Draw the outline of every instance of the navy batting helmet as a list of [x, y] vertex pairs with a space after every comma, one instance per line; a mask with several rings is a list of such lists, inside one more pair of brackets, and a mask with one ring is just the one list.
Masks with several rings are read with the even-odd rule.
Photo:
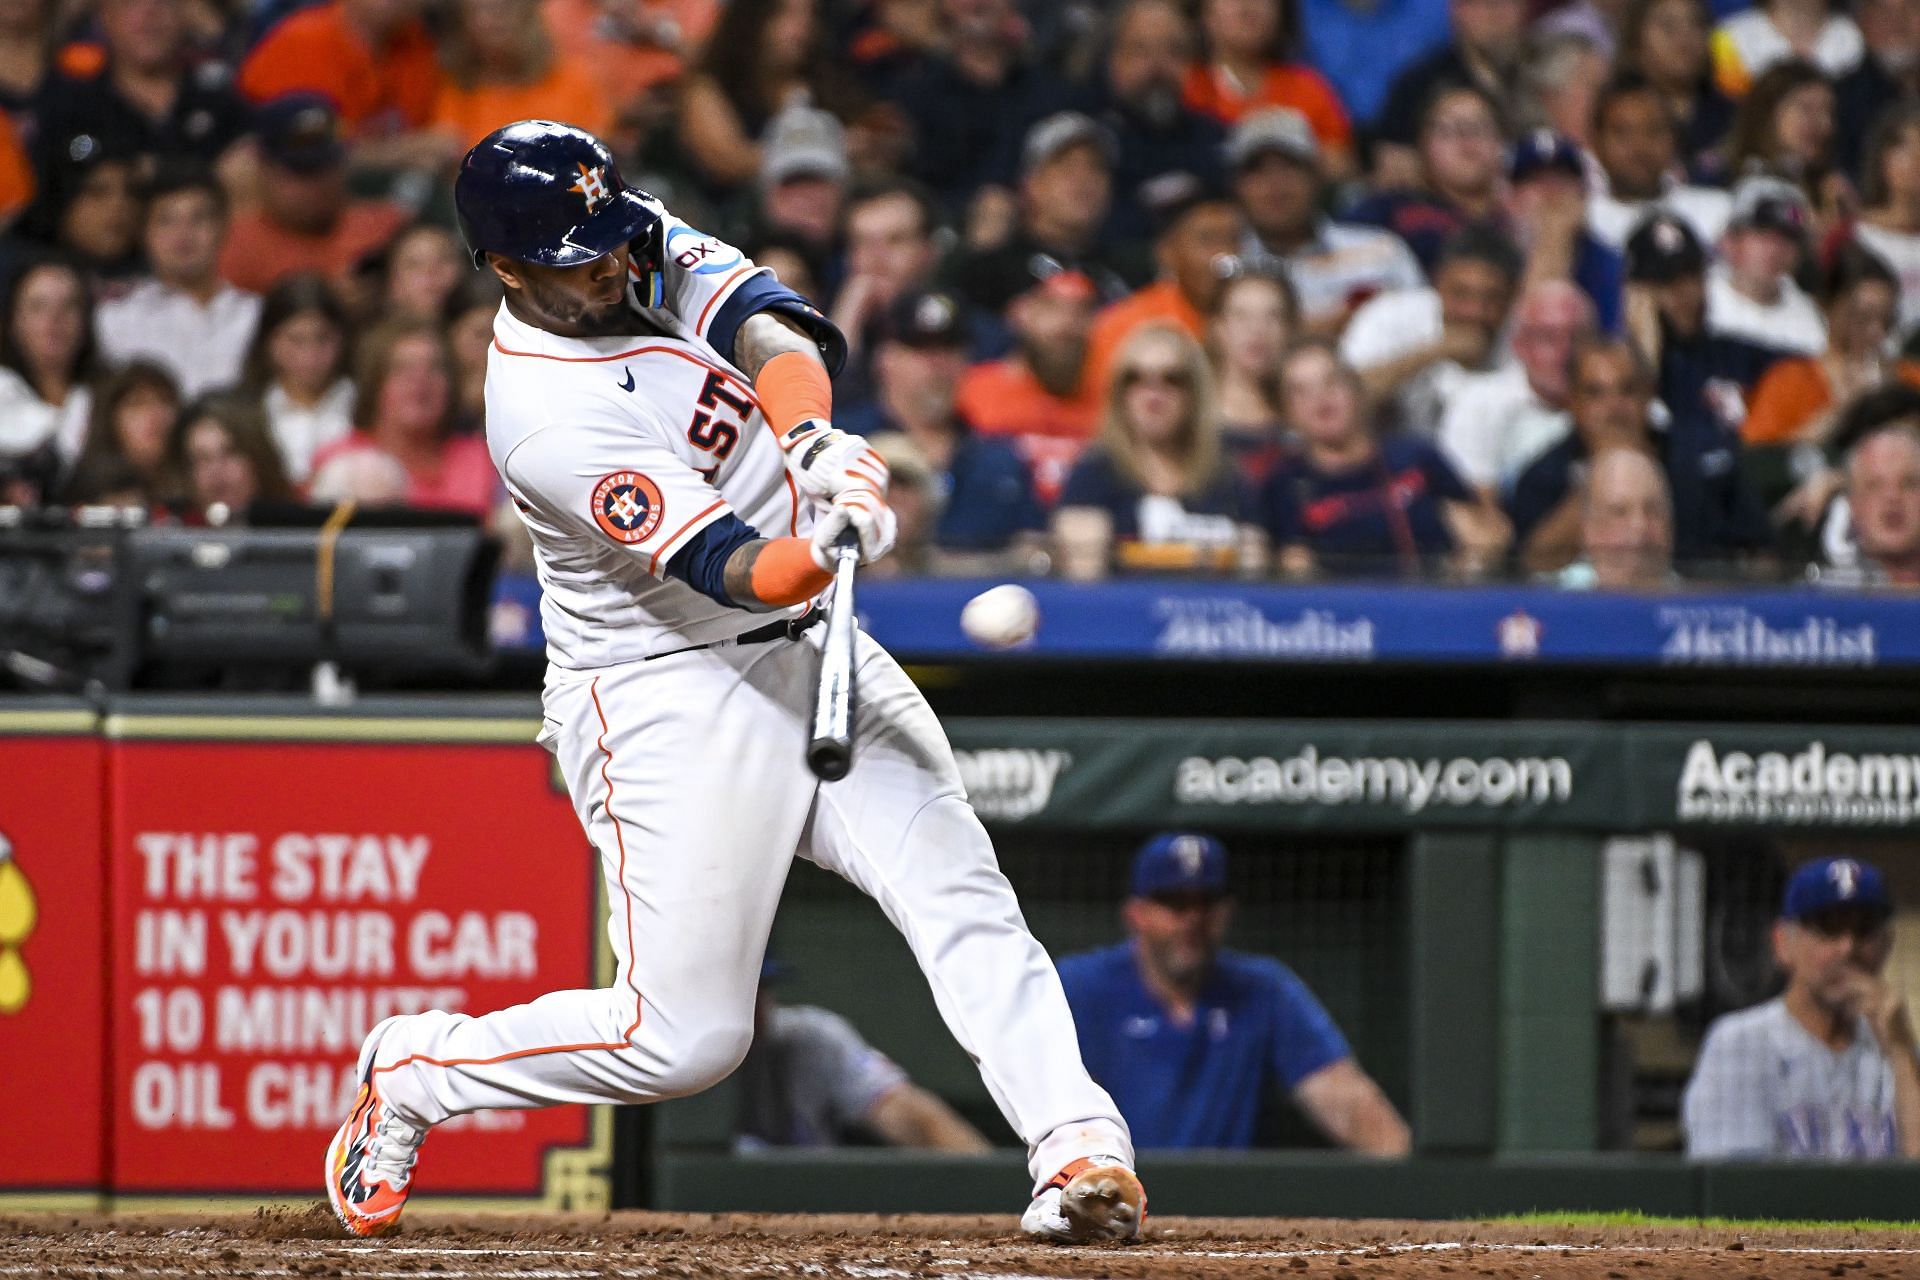
[[646, 232], [658, 224], [662, 210], [653, 198], [625, 183], [608, 148], [590, 133], [576, 127], [551, 121], [525, 120], [495, 130], [468, 151], [457, 176], [454, 191], [457, 216], [466, 245], [478, 267], [488, 251], [539, 265], [563, 267], [589, 262]]

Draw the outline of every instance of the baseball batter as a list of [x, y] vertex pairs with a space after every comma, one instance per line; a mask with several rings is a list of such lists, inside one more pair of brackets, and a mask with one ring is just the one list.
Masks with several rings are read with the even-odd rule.
[[1032, 1234], [1067, 1242], [1136, 1236], [1146, 1207], [1124, 1121], [1082, 1065], [1069, 1009], [1051, 961], [1029, 933], [983, 829], [965, 800], [952, 753], [932, 712], [890, 656], [863, 634], [856, 641], [855, 767], [843, 781], [821, 784], [803, 762], [831, 546], [857, 536], [863, 563], [885, 555], [894, 537], [884, 463], [859, 439], [832, 429], [828, 366], [845, 352], [840, 336], [812, 307], [722, 242], [694, 231], [624, 182], [604, 145], [573, 127], [530, 120], [496, 131], [468, 153], [456, 182], [455, 201], [469, 249], [506, 284], [485, 387], [489, 449], [535, 544], [549, 654], [540, 741], [557, 756], [580, 820], [604, 862], [617, 978], [609, 989], [559, 992], [481, 1017], [435, 1011], [391, 1018], [372, 1028], [358, 1058], [363, 1087], [327, 1153], [327, 1193], [343, 1224], [361, 1236], [392, 1229], [412, 1188], [415, 1160], [432, 1125], [473, 1110], [573, 1103], [642, 1103], [698, 1092], [729, 1075], [748, 1049], [761, 959], [790, 861], [796, 853], [843, 876], [876, 899], [911, 945], [945, 1019], [1028, 1150], [1034, 1197], [1021, 1222]]

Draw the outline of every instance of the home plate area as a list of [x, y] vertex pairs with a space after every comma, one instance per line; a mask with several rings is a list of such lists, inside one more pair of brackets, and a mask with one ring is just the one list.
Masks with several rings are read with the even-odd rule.
[[42, 1214], [0, 1218], [0, 1277], [323, 1277], [437, 1280], [591, 1280], [598, 1277], [732, 1277], [843, 1280], [1013, 1280], [1027, 1277], [1096, 1280], [1228, 1280], [1242, 1276], [1393, 1277], [1591, 1277], [1609, 1280], [1655, 1280], [1660, 1277], [1920, 1277], [1920, 1240], [1908, 1233], [1822, 1228], [1644, 1226], [1557, 1228], [1530, 1224], [1194, 1218], [1151, 1218], [1146, 1241], [1132, 1245], [1071, 1248], [1039, 1244], [1018, 1235], [1012, 1217], [617, 1214], [515, 1218], [416, 1213], [395, 1236], [374, 1242], [344, 1239], [323, 1206], [305, 1210], [263, 1209], [250, 1216], [173, 1214], [115, 1217]]

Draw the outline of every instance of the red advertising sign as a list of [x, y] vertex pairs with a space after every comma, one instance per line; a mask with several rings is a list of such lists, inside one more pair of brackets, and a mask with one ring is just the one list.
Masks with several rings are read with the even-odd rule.
[[[594, 896], [599, 870], [566, 797], [551, 786], [548, 756], [529, 745], [124, 741], [112, 743], [111, 860], [113, 915], [113, 1186], [118, 1193], [318, 1193], [325, 1144], [355, 1094], [354, 1060], [368, 1028], [387, 1015], [431, 1008], [480, 1013], [593, 982]], [[420, 1159], [422, 1193], [538, 1196], [548, 1150], [588, 1143], [588, 1112], [572, 1107], [462, 1116], [434, 1131]]]
[[[105, 870], [102, 827], [103, 744], [96, 736], [13, 736], [6, 727], [16, 718], [0, 714], [0, 1064], [0, 1133], [12, 1135], [0, 1164], [0, 1190], [8, 1192], [97, 1191], [104, 1185], [105, 1157]], [[91, 725], [91, 715], [76, 713], [81, 726]]]

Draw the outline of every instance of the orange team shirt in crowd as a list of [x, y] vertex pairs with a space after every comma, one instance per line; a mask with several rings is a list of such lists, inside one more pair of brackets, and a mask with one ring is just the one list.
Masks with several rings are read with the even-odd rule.
[[1096, 314], [1088, 339], [1088, 354], [1083, 384], [1096, 404], [1103, 400], [1112, 362], [1120, 348], [1136, 328], [1152, 322], [1162, 322], [1182, 330], [1198, 340], [1204, 340], [1205, 319], [1171, 281], [1159, 281], [1109, 305]]
[[[1832, 389], [1820, 360], [1812, 356], [1778, 361], [1761, 377], [1750, 397], [1748, 415], [1740, 433], [1747, 445], [1782, 445], [1797, 442], [1808, 423], [1832, 405]], [[1904, 360], [1897, 363], [1893, 372], [1901, 381], [1920, 389], [1920, 362]]]
[[282, 278], [296, 273], [313, 272], [335, 280], [345, 277], [364, 256], [387, 243], [409, 219], [406, 211], [397, 205], [382, 201], [350, 201], [331, 233], [317, 236], [298, 234], [267, 220], [257, 209], [239, 212], [234, 215], [221, 253], [219, 268], [222, 277], [239, 289], [263, 294]]
[[340, 114], [344, 131], [351, 138], [383, 137], [420, 128], [429, 122], [442, 77], [434, 45], [424, 25], [417, 20], [406, 22], [377, 49], [368, 44], [347, 19], [340, 0], [295, 12], [273, 27], [242, 63], [238, 83], [243, 96], [260, 103], [294, 92], [315, 92], [331, 98]]
[[615, 111], [605, 82], [599, 80], [584, 60], [558, 53], [545, 76], [536, 82], [523, 84], [485, 83], [467, 89], [445, 80], [436, 101], [432, 121], [433, 127], [457, 136], [464, 147], [471, 147], [498, 127], [524, 119], [547, 119], [577, 126], [599, 136], [610, 132]]
[[1069, 472], [1098, 426], [1099, 401], [1087, 393], [1087, 382], [1072, 396], [1057, 396], [1047, 390], [1022, 360], [1009, 358], [977, 364], [968, 369], [957, 388], [956, 407], [963, 418], [981, 435], [1003, 437], [1025, 461], [1033, 478], [1037, 497], [1045, 507], [1054, 504]]
[[12, 115], [0, 109], [0, 229], [30, 203], [36, 191], [35, 177]]
[[[452, 436], [442, 444], [437, 466], [430, 470], [409, 470], [405, 504], [415, 508], [461, 512], [484, 520], [490, 515], [500, 492], [500, 482], [484, 440], [471, 436]], [[380, 448], [368, 434], [357, 429], [350, 434], [323, 447], [314, 456], [315, 473], [334, 458], [363, 451], [376, 451]]]
[[644, 20], [666, 20], [679, 30], [681, 54], [654, 45], [633, 42], [607, 34], [602, 18], [605, 0], [543, 0], [542, 18], [557, 51], [585, 61], [601, 84], [617, 95], [614, 110], [653, 86], [673, 80], [684, 71], [685, 55], [701, 47], [716, 18], [716, 0], [632, 0]]
[[1182, 95], [1187, 107], [1231, 126], [1249, 112], [1274, 107], [1290, 107], [1304, 115], [1324, 148], [1349, 149], [1352, 142], [1352, 123], [1331, 84], [1316, 69], [1298, 64], [1270, 64], [1258, 83], [1247, 92], [1217, 65], [1203, 62], [1189, 67]]

